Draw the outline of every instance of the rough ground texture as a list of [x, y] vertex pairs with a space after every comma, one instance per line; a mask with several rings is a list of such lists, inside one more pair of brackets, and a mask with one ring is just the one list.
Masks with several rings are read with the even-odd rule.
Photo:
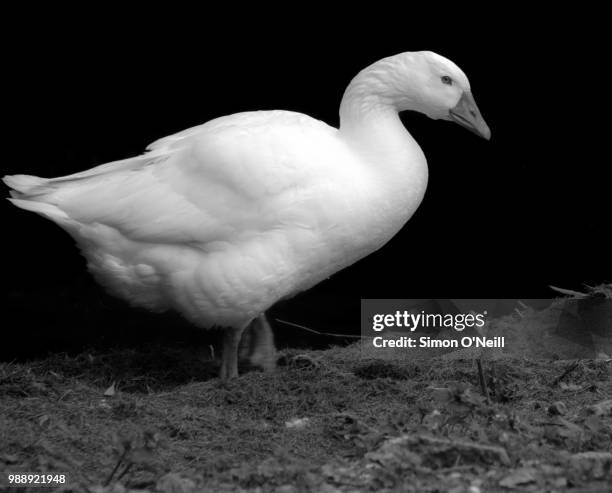
[[[216, 368], [185, 348], [148, 348], [85, 353], [77, 356], [57, 355], [26, 363], [7, 363], [0, 366], [0, 470], [65, 472], [69, 476], [63, 491], [120, 492], [135, 489], [166, 492], [216, 491], [306, 492], [391, 491], [450, 491], [456, 493], [486, 491], [612, 491], [612, 365], [608, 359], [548, 359], [507, 357], [481, 361], [490, 399], [486, 400], [474, 359], [438, 358], [417, 361], [383, 361], [365, 356], [358, 345], [321, 351], [284, 353], [275, 372], [245, 371], [241, 377], [224, 385], [215, 376]], [[530, 316], [520, 315], [504, 320], [509, 329], [527, 325], [534, 331]]]

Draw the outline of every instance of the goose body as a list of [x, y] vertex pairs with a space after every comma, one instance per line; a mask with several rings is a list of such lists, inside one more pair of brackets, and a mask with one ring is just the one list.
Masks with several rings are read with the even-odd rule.
[[[435, 118], [451, 118], [468, 104], [457, 121], [488, 137], [488, 130], [471, 98], [466, 76], [451, 62], [430, 52], [403, 53], [380, 61], [361, 72], [350, 84], [342, 100], [340, 130], [303, 114], [286, 111], [247, 112], [224, 116], [152, 143], [141, 156], [102, 165], [70, 176], [48, 179], [24, 175], [5, 176], [4, 182], [12, 188], [11, 200], [16, 206], [39, 213], [57, 223], [76, 240], [94, 277], [111, 293], [139, 306], [158, 311], [175, 309], [199, 327], [227, 326], [221, 376], [236, 376], [236, 353], [241, 331], [253, 322], [255, 331], [255, 359], [271, 359], [271, 336], [263, 314], [274, 302], [307, 289], [383, 246], [405, 224], [420, 204], [427, 185], [427, 166], [423, 152], [398, 119], [398, 110], [415, 109]], [[418, 86], [426, 75], [442, 93], [431, 95]], [[450, 77], [456, 87], [441, 81], [441, 77]]]

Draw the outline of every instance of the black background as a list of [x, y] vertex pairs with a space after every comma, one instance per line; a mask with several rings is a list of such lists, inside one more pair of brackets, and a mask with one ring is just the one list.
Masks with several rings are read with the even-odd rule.
[[[401, 232], [384, 248], [309, 291], [276, 307], [271, 315], [325, 331], [359, 333], [359, 298], [534, 298], [554, 296], [548, 284], [570, 288], [610, 281], [610, 163], [604, 151], [609, 138], [601, 117], [608, 113], [610, 85], [594, 12], [584, 17], [569, 12], [565, 19], [506, 12], [488, 13], [490, 19], [478, 23], [465, 12], [446, 16], [450, 27], [440, 25], [435, 17], [366, 14], [356, 19], [306, 19], [298, 12], [281, 12], [282, 17], [261, 21], [244, 12], [227, 17], [193, 12], [152, 19], [113, 17], [97, 25], [98, 14], [87, 13], [61, 24], [47, 19], [15, 18], [18, 27], [6, 44], [6, 121], [10, 122], [2, 174], [26, 173], [48, 177], [69, 174], [109, 161], [139, 154], [153, 140], [222, 115], [246, 110], [281, 109], [300, 111], [337, 126], [339, 101], [347, 84], [358, 71], [380, 58], [404, 51], [433, 50], [455, 61], [469, 77], [478, 106], [493, 132], [490, 143], [449, 122], [433, 121], [419, 114], [403, 114], [403, 121], [424, 150], [430, 169], [429, 187], [421, 207]], [[2, 202], [5, 318], [10, 328], [1, 353], [8, 358], [54, 350], [73, 350], [88, 344], [141, 343], [144, 338], [188, 337], [189, 329], [177, 316], [152, 316], [107, 297], [87, 274], [83, 260], [69, 236], [51, 222]], [[276, 324], [280, 343], [303, 342], [301, 332]]]

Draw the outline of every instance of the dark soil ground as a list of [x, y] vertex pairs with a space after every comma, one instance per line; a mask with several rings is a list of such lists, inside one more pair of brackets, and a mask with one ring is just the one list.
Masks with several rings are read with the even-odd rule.
[[[484, 396], [475, 359], [453, 359], [442, 356], [418, 361], [383, 361], [365, 356], [358, 344], [321, 351], [284, 352], [275, 372], [245, 371], [239, 378], [224, 384], [216, 378], [216, 367], [188, 349], [179, 347], [152, 347], [85, 353], [75, 356], [58, 354], [26, 363], [7, 363], [0, 366], [0, 470], [67, 473], [64, 491], [119, 492], [135, 489], [161, 492], [224, 491], [298, 492], [405, 491], [426, 492], [551, 491], [612, 492], [612, 365], [609, 359], [548, 359], [509, 356], [482, 361], [489, 399]], [[526, 324], [526, 319], [515, 315], [513, 319], [515, 328]]]

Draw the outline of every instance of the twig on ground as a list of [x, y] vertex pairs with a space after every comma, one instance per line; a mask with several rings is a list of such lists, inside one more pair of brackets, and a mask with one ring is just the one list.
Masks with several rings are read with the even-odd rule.
[[72, 392], [72, 390], [70, 389], [68, 390], [62, 394], [58, 400], [58, 402], [62, 401], [66, 396]]
[[129, 462], [121, 473], [117, 477], [117, 481], [121, 480], [127, 473], [129, 471], [133, 464], [133, 462]]
[[117, 462], [115, 466], [108, 477], [104, 483], [104, 486], [108, 486], [110, 483], [113, 477], [123, 462], [128, 453], [128, 448], [125, 448], [122, 453]]
[[499, 395], [496, 388], [496, 380], [497, 382], [496, 369], [495, 360], [491, 360], [490, 365], [491, 363], [491, 386], [492, 394], [497, 398], [495, 399], [499, 401]]
[[566, 368], [562, 374], [553, 381], [551, 386], [554, 386], [558, 384], [565, 378], [573, 371], [577, 368], [581, 360], [576, 360], [570, 365]]
[[486, 399], [487, 404], [490, 404], [490, 398], [488, 389], [484, 375], [483, 369], [482, 366], [482, 359], [480, 356], [476, 361], [481, 388], [482, 392]]
[[549, 284], [549, 288], [562, 294], [563, 294], [574, 297], [581, 298], [585, 298], [589, 296], [588, 294], [569, 289], [561, 288], [550, 285]]
[[374, 337], [367, 336], [343, 334], [320, 332], [298, 324], [279, 319], [275, 319], [275, 321], [309, 332], [319, 335], [329, 336], [333, 337], [350, 338], [360, 339], [365, 338], [372, 338]]

